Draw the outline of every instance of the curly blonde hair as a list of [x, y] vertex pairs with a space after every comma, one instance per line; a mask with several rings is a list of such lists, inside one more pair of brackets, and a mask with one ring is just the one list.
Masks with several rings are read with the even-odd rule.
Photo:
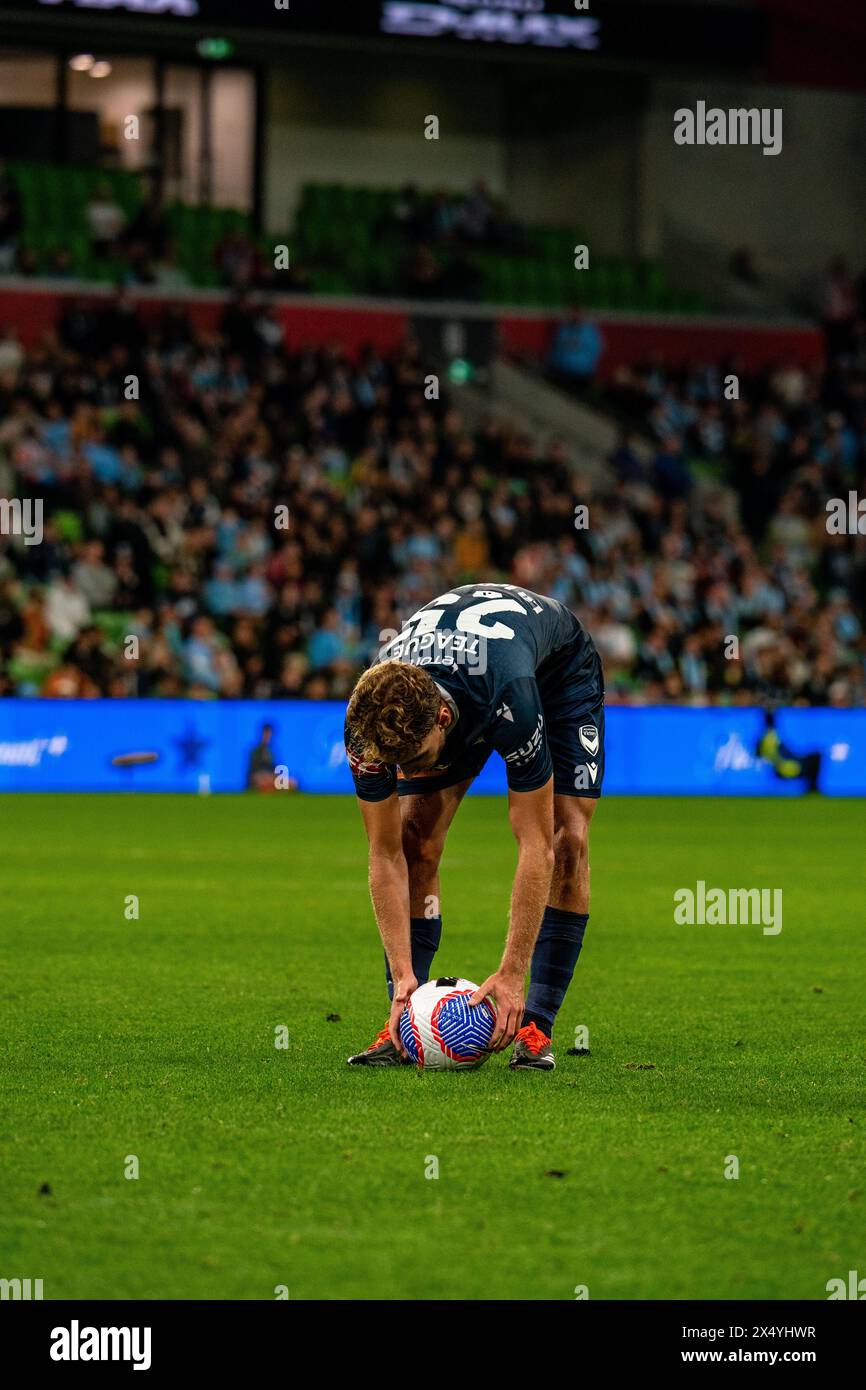
[[348, 703], [347, 723], [351, 747], [358, 756], [374, 762], [397, 763], [412, 756], [419, 745], [434, 727], [442, 701], [441, 695], [430, 675], [421, 668], [395, 660], [387, 660], [368, 669], [358, 680]]

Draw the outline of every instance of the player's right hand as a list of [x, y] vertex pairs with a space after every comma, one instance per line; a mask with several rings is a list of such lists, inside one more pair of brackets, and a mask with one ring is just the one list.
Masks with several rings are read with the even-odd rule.
[[407, 1055], [401, 1040], [399, 1030], [399, 1020], [405, 1006], [412, 994], [418, 987], [418, 982], [414, 975], [409, 975], [394, 981], [394, 991], [389, 1023], [390, 1036], [399, 1053], [403, 1056]]
[[502, 1050], [512, 1043], [522, 1023], [524, 1008], [524, 977], [504, 973], [501, 969], [487, 978], [469, 999], [470, 1006], [476, 1006], [488, 997], [493, 1003], [496, 1014], [496, 1022], [489, 1046], [490, 1051]]

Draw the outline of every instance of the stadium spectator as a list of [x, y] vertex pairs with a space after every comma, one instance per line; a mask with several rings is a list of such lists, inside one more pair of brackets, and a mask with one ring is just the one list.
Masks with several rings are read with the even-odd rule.
[[275, 788], [275, 770], [276, 764], [272, 747], [273, 727], [266, 723], [262, 727], [259, 743], [251, 750], [248, 763], [247, 789], [264, 792], [272, 792]]
[[682, 439], [676, 435], [670, 435], [663, 440], [653, 460], [653, 475], [656, 488], [661, 497], [669, 501], [685, 498], [688, 494], [692, 485], [692, 478], [683, 453]]
[[410, 240], [414, 241], [422, 238], [424, 234], [424, 217], [421, 199], [416, 184], [409, 183], [402, 188], [394, 204], [390, 215], [399, 230]]
[[88, 699], [98, 698], [101, 692], [96, 684], [82, 671], [70, 662], [64, 662], [47, 675], [39, 692], [45, 698]]
[[72, 640], [83, 626], [89, 622], [91, 614], [89, 604], [83, 593], [76, 587], [72, 574], [59, 575], [48, 587], [46, 599], [46, 617], [52, 636], [59, 639]]
[[610, 458], [610, 463], [620, 481], [624, 483], [635, 483], [643, 480], [646, 472], [639, 450], [639, 440], [634, 431], [625, 431], [622, 436], [621, 442]]
[[24, 349], [14, 329], [9, 325], [5, 325], [0, 331], [0, 374], [8, 374], [14, 378], [20, 369], [25, 359]]
[[35, 250], [30, 246], [19, 245], [15, 259], [15, 273], [22, 278], [33, 278], [39, 274], [39, 261]]
[[161, 191], [153, 187], [123, 233], [123, 243], [131, 254], [142, 256], [152, 262], [160, 262], [164, 259], [169, 238], [168, 222], [165, 213]]
[[494, 219], [494, 204], [484, 180], [478, 180], [458, 209], [457, 222], [460, 236], [471, 243], [484, 245], [490, 242]]
[[588, 319], [582, 309], [575, 307], [557, 327], [548, 363], [549, 369], [555, 380], [568, 389], [581, 391], [591, 384], [604, 348], [603, 336], [598, 326]]
[[832, 359], [851, 350], [853, 342], [853, 330], [858, 308], [857, 289], [843, 257], [836, 257], [829, 266], [822, 290], [821, 315], [826, 339], [828, 356]]
[[121, 207], [113, 197], [110, 186], [105, 182], [97, 186], [86, 206], [86, 214], [92, 255], [99, 257], [109, 257], [113, 254], [126, 225], [126, 217]]
[[433, 196], [426, 218], [427, 233], [430, 241], [437, 244], [449, 243], [453, 241], [458, 230], [462, 225], [462, 213], [457, 201], [444, 191], [438, 190]]
[[228, 231], [215, 248], [214, 259], [223, 284], [232, 288], [251, 287], [256, 283], [259, 271], [259, 259], [255, 244], [240, 230], [236, 229]]
[[405, 279], [405, 292], [410, 298], [425, 299], [440, 297], [442, 293], [442, 272], [429, 245], [422, 242], [414, 248], [407, 265]]
[[[72, 568], [71, 577], [72, 583], [91, 609], [110, 607], [117, 587], [117, 577], [103, 561], [104, 547], [102, 541], [94, 540], [82, 545], [80, 557]], [[99, 476], [97, 468], [93, 470]]]
[[3, 172], [0, 163], [0, 274], [10, 274], [15, 266], [18, 247], [18, 240], [21, 228], [21, 219], [20, 204], [17, 192]]
[[74, 278], [74, 270], [71, 253], [68, 248], [60, 247], [51, 252], [46, 263], [42, 268], [42, 274], [45, 278], [58, 279], [62, 280]]
[[341, 627], [339, 615], [335, 608], [330, 608], [324, 614], [319, 625], [311, 635], [308, 650], [309, 667], [314, 672], [334, 666], [347, 660], [349, 653]]
[[217, 693], [220, 689], [223, 681], [224, 671], [220, 648], [215, 636], [215, 631], [212, 620], [201, 615], [193, 620], [189, 634], [183, 646], [184, 673], [191, 685], [202, 687], [207, 691]]

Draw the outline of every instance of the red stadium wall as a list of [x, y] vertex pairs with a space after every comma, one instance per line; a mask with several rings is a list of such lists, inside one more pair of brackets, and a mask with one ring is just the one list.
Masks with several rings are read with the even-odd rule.
[[[817, 328], [707, 319], [678, 320], [644, 317], [610, 317], [603, 314], [594, 316], [604, 335], [606, 346], [599, 373], [603, 380], [619, 366], [656, 356], [669, 363], [737, 357], [746, 369], [758, 368], [774, 360], [783, 359], [805, 366], [822, 363], [824, 356], [823, 336]], [[500, 341], [505, 352], [541, 357], [546, 353], [557, 320], [549, 317], [534, 319], [505, 317], [500, 323]]]
[[[747, 370], [782, 358], [806, 366], [823, 362], [823, 334], [809, 325], [771, 324], [708, 318], [691, 319], [601, 314], [594, 316], [603, 331], [606, 347], [599, 374], [604, 378], [621, 365], [656, 355], [669, 362], [737, 357]], [[281, 301], [280, 308], [288, 348], [338, 342], [353, 356], [364, 343], [372, 343], [383, 353], [393, 349], [405, 338], [412, 316], [428, 314], [446, 318], [462, 311], [451, 306], [353, 301], [325, 304], [320, 300], [301, 298]], [[0, 331], [12, 327], [27, 348], [56, 328], [63, 304], [74, 298], [97, 304], [109, 291], [28, 287], [0, 288]], [[547, 354], [558, 318], [550, 313], [514, 312], [495, 315], [497, 319], [500, 347], [506, 354], [541, 359]], [[182, 303], [196, 327], [209, 331], [217, 329], [227, 298], [219, 294], [160, 295], [144, 291], [134, 295], [143, 319], [148, 322], [170, 304]], [[466, 316], [484, 315], [485, 310], [462, 306]]]

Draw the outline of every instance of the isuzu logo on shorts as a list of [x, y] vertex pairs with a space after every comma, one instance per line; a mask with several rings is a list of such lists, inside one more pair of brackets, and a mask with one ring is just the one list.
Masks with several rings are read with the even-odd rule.
[[579, 736], [580, 742], [586, 752], [592, 756], [597, 755], [599, 748], [599, 736], [597, 727], [593, 725], [584, 725], [579, 728]]

